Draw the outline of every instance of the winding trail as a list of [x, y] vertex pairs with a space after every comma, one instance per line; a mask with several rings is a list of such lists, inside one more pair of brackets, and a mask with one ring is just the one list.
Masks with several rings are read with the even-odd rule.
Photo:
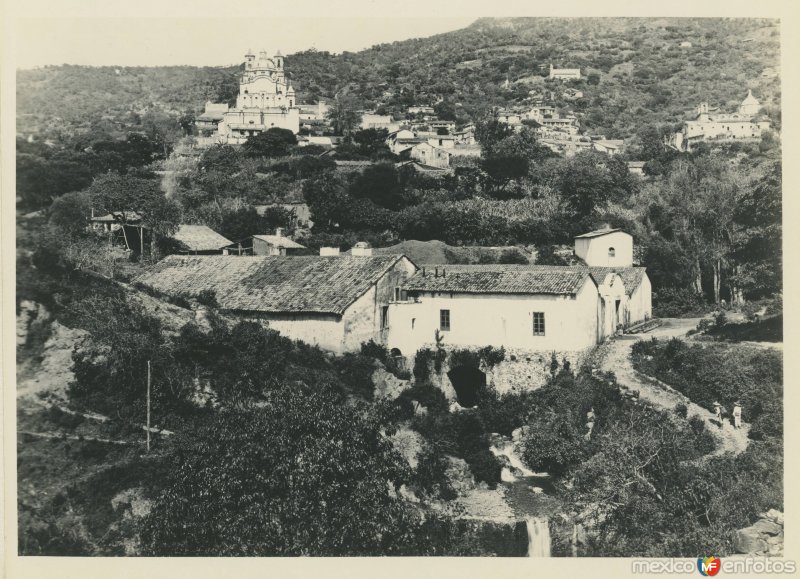
[[717, 456], [729, 452], [737, 455], [747, 449], [749, 425], [744, 424], [742, 429], [735, 429], [729, 421], [724, 419], [721, 427], [717, 426], [712, 412], [693, 402], [684, 395], [663, 382], [638, 372], [633, 368], [631, 360], [631, 347], [637, 341], [650, 338], [667, 339], [674, 337], [684, 337], [687, 331], [696, 327], [699, 319], [690, 319], [663, 319], [663, 325], [649, 332], [641, 334], [619, 336], [610, 340], [599, 346], [594, 356], [594, 363], [602, 371], [613, 372], [619, 384], [631, 390], [638, 390], [640, 399], [659, 409], [670, 411], [679, 403], [685, 404], [688, 410], [687, 417], [699, 416], [708, 422], [708, 429], [717, 441], [717, 449], [705, 457]]

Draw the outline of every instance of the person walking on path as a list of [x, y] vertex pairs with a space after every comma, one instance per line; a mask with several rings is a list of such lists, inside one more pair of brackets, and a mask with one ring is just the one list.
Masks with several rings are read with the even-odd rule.
[[722, 408], [720, 403], [715, 401], [713, 404], [714, 408], [714, 412], [715, 420], [721, 428], [722, 424], [722, 414], [721, 412]]
[[741, 414], [742, 410], [740, 402], [738, 400], [734, 402], [733, 409], [733, 425], [736, 429], [741, 428]]
[[588, 430], [584, 437], [586, 441], [590, 440], [593, 429], [594, 428], [595, 416], [593, 406], [587, 413], [587, 421], [586, 426]]

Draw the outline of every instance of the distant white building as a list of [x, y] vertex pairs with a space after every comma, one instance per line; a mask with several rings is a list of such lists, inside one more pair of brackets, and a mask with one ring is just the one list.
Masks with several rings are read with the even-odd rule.
[[669, 142], [674, 148], [683, 151], [690, 151], [693, 145], [702, 142], [721, 142], [737, 140], [742, 141], [760, 141], [763, 133], [770, 128], [769, 120], [758, 115], [761, 108], [759, 101], [749, 92], [735, 113], [720, 113], [709, 108], [708, 103], [704, 102], [697, 107], [695, 117], [691, 120], [685, 121], [681, 131], [673, 135]]
[[564, 80], [577, 80], [581, 78], [581, 74], [580, 69], [555, 69], [552, 64], [550, 64], [549, 75], [549, 79]]

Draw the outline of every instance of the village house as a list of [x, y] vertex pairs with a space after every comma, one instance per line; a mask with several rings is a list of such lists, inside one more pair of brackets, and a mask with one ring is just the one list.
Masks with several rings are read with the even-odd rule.
[[459, 130], [452, 132], [454, 139], [456, 145], [476, 145], [475, 130], [475, 125], [469, 124]]
[[550, 64], [549, 73], [549, 78], [557, 80], [577, 80], [581, 78], [581, 74], [580, 69], [555, 69], [552, 64]]
[[380, 115], [368, 112], [363, 112], [361, 116], [360, 129], [385, 129], [389, 132], [393, 132], [399, 130], [401, 126], [400, 123], [393, 120], [391, 115]]
[[521, 266], [494, 266], [490, 265], [460, 266], [445, 265], [437, 267], [428, 266], [406, 281], [389, 310], [389, 346], [409, 355], [434, 343], [438, 331], [447, 347], [482, 347], [488, 345], [532, 351], [581, 351], [597, 343], [598, 286], [588, 271], [534, 271]]
[[297, 105], [299, 112], [299, 117], [301, 121], [324, 121], [329, 108], [326, 101], [321, 100], [315, 104], [301, 104]]
[[423, 114], [424, 115], [431, 115], [435, 114], [434, 108], [431, 106], [412, 106], [407, 108], [407, 113], [411, 115]]
[[223, 248], [229, 246], [232, 242], [228, 239], [204, 225], [197, 225], [181, 224], [172, 238], [177, 242], [179, 254], [207, 255], [222, 254]]
[[217, 131], [218, 124], [223, 120], [224, 114], [228, 112], [230, 106], [226, 103], [214, 103], [208, 100], [205, 105], [205, 109], [203, 113], [195, 119], [195, 125], [200, 135], [206, 137]]
[[163, 295], [196, 298], [204, 289], [213, 292], [220, 310], [247, 320], [258, 321], [292, 339], [298, 339], [336, 353], [359, 351], [362, 343], [371, 340], [385, 345], [388, 334], [388, 308], [397, 288], [416, 270], [416, 266], [404, 256], [355, 256], [335, 255], [330, 257], [314, 256], [252, 256], [236, 258], [221, 256], [169, 256], [135, 279], [133, 284]]
[[613, 156], [622, 152], [624, 145], [624, 140], [620, 139], [592, 139], [592, 145], [594, 149], [610, 156]]
[[450, 167], [450, 154], [449, 150], [444, 148], [435, 146], [427, 142], [417, 144], [410, 151], [411, 158], [417, 160], [422, 164], [432, 167], [443, 169]]
[[225, 249], [224, 253], [227, 255], [234, 255], [241, 256], [245, 255], [266, 256], [287, 256], [296, 255], [306, 249], [303, 245], [299, 244], [283, 234], [283, 228], [277, 228], [275, 235], [253, 235], [234, 243], [229, 244]]
[[[430, 343], [435, 332], [447, 332], [448, 344], [479, 347], [490, 345], [536, 350], [541, 349], [578, 351], [602, 341], [618, 329], [649, 319], [652, 311], [650, 282], [643, 267], [633, 267], [633, 237], [618, 229], [607, 228], [575, 237], [575, 253], [586, 265], [574, 266], [509, 265], [444, 265], [424, 270], [411, 277], [397, 294], [401, 297], [390, 311], [390, 345], [404, 351], [415, 351], [425, 343]], [[551, 319], [552, 329], [546, 332], [547, 319]], [[457, 330], [454, 324], [456, 317], [459, 321]]]
[[643, 161], [629, 161], [627, 164], [628, 170], [630, 174], [638, 176], [645, 176], [644, 168], [645, 162]]

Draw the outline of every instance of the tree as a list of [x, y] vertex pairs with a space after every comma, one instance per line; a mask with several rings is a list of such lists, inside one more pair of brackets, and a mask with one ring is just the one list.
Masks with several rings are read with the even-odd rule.
[[751, 299], [766, 296], [782, 291], [781, 273], [782, 269], [782, 192], [781, 164], [779, 160], [769, 164], [765, 169], [763, 175], [757, 174], [746, 184], [738, 201], [734, 218], [736, 227], [733, 236], [735, 266], [730, 277], [732, 301], [743, 301], [746, 293]]
[[73, 192], [61, 196], [55, 199], [50, 209], [50, 224], [54, 226], [67, 235], [76, 235], [85, 232], [88, 225], [91, 214], [92, 206], [91, 196], [86, 192]]
[[180, 436], [170, 475], [143, 525], [142, 538], [145, 552], [151, 555], [204, 555], [295, 556], [380, 555], [401, 552], [414, 520], [404, 503], [391, 491], [409, 476], [380, 430], [379, 421], [342, 402], [324, 389], [292, 384], [272, 392], [260, 409], [224, 411], [194, 433]]
[[263, 218], [259, 215], [253, 206], [241, 208], [224, 214], [221, 223], [218, 225], [220, 234], [232, 240], [238, 241], [246, 238], [252, 235], [267, 233], [267, 224]]
[[356, 99], [350, 95], [339, 93], [329, 105], [326, 117], [333, 125], [337, 135], [350, 136], [353, 131], [361, 122], [361, 114], [358, 110], [358, 105]]
[[285, 156], [289, 154], [297, 142], [295, 135], [291, 130], [281, 128], [273, 127], [265, 131], [256, 135], [249, 137], [242, 147], [246, 156], [256, 158], [263, 157], [272, 158]]
[[[122, 227], [128, 249], [135, 247], [128, 238], [126, 228], [134, 227], [140, 230], [139, 251], [144, 253], [144, 227], [148, 228], [153, 235], [168, 237], [176, 232], [181, 220], [181, 211], [176, 202], [165, 198], [157, 181], [132, 176], [111, 173], [97, 177], [88, 190], [95, 211], [111, 214]], [[141, 225], [136, 222], [136, 215], [141, 219]], [[151, 254], [153, 249], [151, 236]]]
[[378, 163], [366, 167], [360, 175], [355, 179], [350, 188], [351, 197], [369, 199], [379, 206], [394, 210], [401, 208], [403, 204], [403, 190], [400, 183], [397, 169], [390, 163]]
[[217, 144], [203, 151], [199, 161], [198, 166], [204, 171], [217, 171], [228, 175], [236, 172], [240, 170], [241, 156], [238, 149], [230, 145]]

